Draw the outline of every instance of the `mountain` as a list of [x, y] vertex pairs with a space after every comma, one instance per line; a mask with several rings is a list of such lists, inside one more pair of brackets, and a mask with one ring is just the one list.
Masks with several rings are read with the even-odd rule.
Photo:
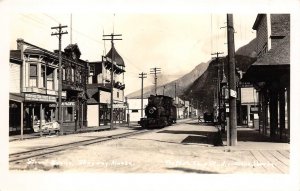
[[[157, 94], [163, 94], [172, 97], [174, 97], [175, 93], [175, 82], [176, 84], [176, 92], [177, 96], [183, 95], [183, 93], [186, 89], [188, 87], [205, 72], [210, 62], [211, 61], [204, 63], [198, 64], [192, 71], [178, 79], [163, 85], [157, 86]], [[153, 95], [155, 94], [155, 90], [154, 86], [149, 86], [151, 87], [145, 87], [143, 97], [148, 97], [152, 94]], [[140, 98], [141, 96], [141, 92], [142, 91], [138, 90], [127, 95], [126, 97], [131, 98]]]
[[[216, 60], [213, 60], [209, 65], [206, 71], [196, 80], [194, 82], [190, 87], [188, 87], [184, 93], [184, 95], [187, 100], [192, 100], [193, 98], [193, 103], [198, 105], [198, 107], [203, 109], [204, 110], [212, 111], [214, 102], [214, 97], [217, 96], [216, 89], [217, 89], [218, 73], [218, 64]], [[252, 63], [257, 59], [249, 56], [239, 55], [235, 55], [236, 64], [236, 68], [241, 71], [245, 72]], [[224, 72], [228, 82], [228, 63], [227, 61], [228, 57], [223, 58], [219, 59], [219, 63], [224, 63]], [[223, 66], [219, 64], [219, 80], [222, 81], [223, 73]]]
[[[218, 71], [219, 67], [219, 79], [222, 80], [223, 72], [223, 62], [224, 64], [224, 70], [227, 75], [228, 69], [228, 62], [227, 64], [228, 56], [219, 59], [219, 65], [215, 60], [211, 60], [205, 63], [202, 63], [195, 67], [191, 72], [176, 80], [171, 82], [164, 85], [158, 86], [157, 90], [158, 94], [162, 94], [164, 86], [164, 94], [169, 96], [174, 97], [175, 93], [175, 82], [176, 84], [176, 95], [185, 100], [193, 100], [194, 105], [205, 110], [212, 111], [213, 107], [214, 97], [214, 93], [217, 87]], [[249, 43], [242, 47], [237, 50], [235, 54], [236, 66], [237, 70], [245, 72], [248, 68], [256, 59], [256, 39], [252, 39]], [[148, 97], [150, 94], [154, 94], [154, 86], [144, 88], [144, 97]], [[140, 90], [127, 95], [128, 98], [140, 98]], [[229, 77], [226, 75], [227, 79]]]
[[257, 42], [256, 43], [256, 38], [252, 40], [247, 44], [248, 45], [243, 46], [237, 50], [235, 54], [238, 55], [246, 56], [254, 58], [257, 56], [256, 50]]

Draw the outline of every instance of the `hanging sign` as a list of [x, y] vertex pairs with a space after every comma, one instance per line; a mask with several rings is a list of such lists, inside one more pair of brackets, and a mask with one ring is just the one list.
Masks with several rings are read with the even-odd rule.
[[230, 96], [236, 98], [237, 98], [237, 92], [234, 90], [230, 89]]
[[62, 104], [60, 105], [65, 106], [75, 106], [75, 102], [62, 102]]

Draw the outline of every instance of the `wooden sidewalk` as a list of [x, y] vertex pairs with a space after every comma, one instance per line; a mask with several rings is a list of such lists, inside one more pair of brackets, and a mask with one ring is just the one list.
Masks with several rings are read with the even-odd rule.
[[289, 168], [290, 154], [289, 150], [254, 150], [250, 151], [254, 159], [257, 163], [257, 164], [261, 164], [261, 167], [268, 173], [285, 173], [283, 174], [289, 173]]

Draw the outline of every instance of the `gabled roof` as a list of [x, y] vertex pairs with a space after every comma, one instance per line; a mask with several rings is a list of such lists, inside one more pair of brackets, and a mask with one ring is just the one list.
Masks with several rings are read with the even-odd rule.
[[70, 44], [64, 49], [65, 53], [70, 54], [68, 53], [75, 52], [78, 58], [80, 58], [81, 52], [77, 44], [77, 43], [73, 44]]
[[281, 40], [275, 48], [271, 48], [266, 54], [253, 63], [253, 65], [289, 65], [290, 63], [290, 35], [287, 35], [286, 37]]
[[115, 61], [117, 65], [124, 67], [125, 67], [125, 65], [124, 61], [117, 51], [113, 46], [107, 54], [106, 57], [110, 58], [111, 60], [112, 58], [112, 51], [114, 51], [114, 61]]
[[290, 37], [288, 34], [286, 37], [281, 40], [275, 48], [270, 49], [265, 55], [260, 58], [250, 66], [244, 75], [241, 81], [256, 82], [269, 81], [273, 81], [279, 78], [284, 75], [289, 75], [290, 71]]
[[87, 88], [87, 99], [88, 97], [87, 102], [89, 104], [95, 104], [99, 103], [99, 100], [97, 100], [97, 95], [94, 95], [99, 92], [98, 88]]
[[257, 30], [258, 27], [263, 17], [267, 15], [265, 14], [258, 14], [256, 18], [255, 22], [252, 28], [253, 30]]

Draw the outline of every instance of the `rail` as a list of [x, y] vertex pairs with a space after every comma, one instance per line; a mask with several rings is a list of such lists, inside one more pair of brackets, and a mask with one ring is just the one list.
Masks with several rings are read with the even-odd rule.
[[105, 137], [100, 137], [87, 140], [80, 141], [64, 144], [53, 146], [41, 148], [33, 150], [20, 152], [11, 154], [9, 156], [9, 162], [16, 162], [41, 156], [47, 155], [74, 148], [81, 146], [85, 146], [103, 142], [117, 139], [124, 138], [149, 132], [153, 131], [152, 130], [148, 130], [144, 129], [146, 130], [135, 130], [137, 131], [123, 133], [109, 136]]

